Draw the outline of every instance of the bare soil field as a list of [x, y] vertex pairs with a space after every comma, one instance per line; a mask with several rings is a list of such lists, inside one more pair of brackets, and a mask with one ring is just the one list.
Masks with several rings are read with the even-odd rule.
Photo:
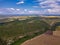
[[55, 31], [54, 30], [53, 35], [58, 36], [60, 36], [60, 31]]
[[60, 36], [53, 35], [43, 34], [41, 35], [36, 37], [32, 39], [28, 40], [21, 44], [22, 45], [60, 45]]

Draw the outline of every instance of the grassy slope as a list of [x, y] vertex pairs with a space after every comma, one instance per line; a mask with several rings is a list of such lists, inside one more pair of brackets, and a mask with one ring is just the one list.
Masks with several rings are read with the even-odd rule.
[[[15, 38], [16, 37], [20, 37], [18, 36], [23, 35], [27, 34], [27, 35], [31, 34], [32, 33], [32, 34], [36, 32], [34, 31], [41, 31], [39, 32], [43, 31], [44, 33], [45, 29], [49, 28], [49, 25], [43, 21], [36, 18], [32, 18], [30, 19], [28, 21], [28, 19], [24, 21], [20, 21], [16, 20], [12, 22], [6, 23], [0, 26], [0, 37], [7, 39]], [[28, 39], [32, 37], [25, 37], [27, 38], [23, 38], [23, 40], [19, 40], [17, 41], [18, 43], [23, 42]], [[36, 20], [35, 21], [31, 23], [27, 23], [32, 20]], [[35, 36], [34, 34], [33, 37]], [[15, 44], [17, 45], [17, 43]], [[30, 33], [30, 32], [31, 32], [31, 33]]]

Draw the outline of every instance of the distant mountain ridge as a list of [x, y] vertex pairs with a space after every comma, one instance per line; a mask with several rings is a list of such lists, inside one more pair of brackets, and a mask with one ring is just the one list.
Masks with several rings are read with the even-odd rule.
[[55, 13], [55, 15], [47, 14], [3, 14], [5, 15], [0, 14], [0, 18], [5, 18], [13, 16], [60, 16], [60, 15], [56, 15]]

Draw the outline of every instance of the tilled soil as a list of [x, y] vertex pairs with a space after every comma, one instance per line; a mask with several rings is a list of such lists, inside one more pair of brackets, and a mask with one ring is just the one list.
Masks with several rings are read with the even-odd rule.
[[46, 34], [42, 34], [42, 35], [36, 37], [26, 41], [20, 45], [60, 45], [60, 37], [58, 36], [50, 35]]

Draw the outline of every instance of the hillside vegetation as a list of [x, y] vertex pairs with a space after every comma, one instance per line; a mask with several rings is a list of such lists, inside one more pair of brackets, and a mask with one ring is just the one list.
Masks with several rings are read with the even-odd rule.
[[39, 31], [39, 33], [43, 33], [48, 30], [49, 26], [46, 22], [42, 21], [40, 18], [36, 17], [32, 18], [24, 20], [18, 21], [20, 20], [16, 20], [9, 22], [1, 23], [0, 26], [0, 37], [4, 39], [5, 40], [14, 39], [15, 40], [26, 35], [30, 35], [37, 34]]

